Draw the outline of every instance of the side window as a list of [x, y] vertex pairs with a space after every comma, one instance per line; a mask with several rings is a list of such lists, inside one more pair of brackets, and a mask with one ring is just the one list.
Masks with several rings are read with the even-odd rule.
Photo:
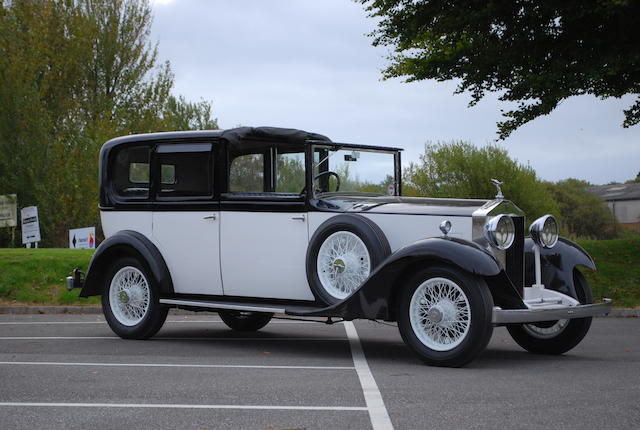
[[190, 198], [202, 198], [213, 197], [213, 166], [212, 145], [207, 143], [191, 143], [189, 144], [173, 144], [159, 145], [156, 150], [156, 162], [159, 166], [160, 182], [158, 193], [158, 199]]
[[275, 191], [282, 193], [300, 193], [305, 186], [305, 156], [304, 152], [283, 153], [276, 152], [276, 184]]
[[149, 171], [149, 158], [150, 150], [148, 146], [128, 146], [121, 149], [117, 152], [112, 160], [111, 167], [111, 174], [114, 188], [117, 195], [127, 199], [148, 199], [150, 178]]
[[231, 163], [229, 173], [229, 188], [230, 192], [253, 193], [265, 191], [264, 186], [265, 156], [261, 153], [255, 154], [248, 154], [236, 156]]
[[305, 155], [304, 148], [297, 144], [293, 145], [279, 144], [268, 146], [264, 144], [258, 144], [254, 152], [248, 153], [230, 151], [229, 182], [229, 191], [237, 193], [275, 193], [299, 195], [306, 183], [305, 167]]

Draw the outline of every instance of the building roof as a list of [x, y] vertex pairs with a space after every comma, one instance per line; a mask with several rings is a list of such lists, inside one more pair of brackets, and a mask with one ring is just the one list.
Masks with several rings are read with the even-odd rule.
[[633, 200], [640, 200], [640, 183], [629, 183], [627, 184], [612, 184], [588, 187], [588, 191], [600, 197], [606, 201]]

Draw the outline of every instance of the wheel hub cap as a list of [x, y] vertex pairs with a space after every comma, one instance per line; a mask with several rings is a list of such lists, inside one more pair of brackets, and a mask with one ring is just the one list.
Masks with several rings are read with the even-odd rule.
[[129, 302], [130, 299], [128, 293], [124, 291], [121, 291], [118, 296], [121, 303], [125, 304]]
[[346, 269], [346, 265], [344, 261], [341, 259], [339, 258], [335, 260], [333, 264], [334, 270], [338, 273], [343, 273]]
[[439, 323], [442, 321], [443, 317], [443, 312], [436, 306], [437, 307], [432, 307], [427, 313], [427, 319], [428, 319], [433, 323]]

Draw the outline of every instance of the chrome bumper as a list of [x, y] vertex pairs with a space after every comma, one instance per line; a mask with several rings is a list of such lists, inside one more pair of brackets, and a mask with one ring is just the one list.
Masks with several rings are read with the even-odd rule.
[[506, 310], [499, 307], [493, 307], [492, 320], [492, 324], [503, 324], [526, 323], [545, 321], [553, 321], [563, 319], [569, 319], [589, 317], [596, 315], [607, 314], [611, 311], [611, 299], [604, 298], [601, 303], [584, 305], [530, 309], [510, 309]]

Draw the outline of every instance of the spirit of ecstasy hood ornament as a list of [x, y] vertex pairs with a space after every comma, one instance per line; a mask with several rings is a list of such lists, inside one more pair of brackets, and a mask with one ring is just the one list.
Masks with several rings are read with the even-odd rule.
[[503, 195], [501, 190], [501, 186], [503, 183], [496, 179], [491, 179], [492, 184], [497, 187], [497, 193], [495, 197], [495, 199], [502, 200], [504, 199], [504, 195]]

